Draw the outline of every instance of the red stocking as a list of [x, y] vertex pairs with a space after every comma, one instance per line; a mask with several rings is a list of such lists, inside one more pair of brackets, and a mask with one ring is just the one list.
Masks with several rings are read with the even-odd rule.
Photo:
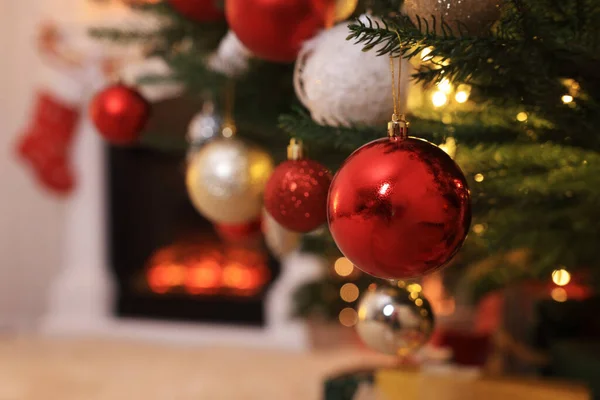
[[21, 158], [29, 164], [39, 182], [48, 189], [59, 194], [69, 194], [75, 186], [75, 182], [70, 161], [71, 147], [79, 116], [79, 110], [47, 92], [40, 92], [37, 97], [33, 118], [28, 128], [17, 143], [17, 151]]

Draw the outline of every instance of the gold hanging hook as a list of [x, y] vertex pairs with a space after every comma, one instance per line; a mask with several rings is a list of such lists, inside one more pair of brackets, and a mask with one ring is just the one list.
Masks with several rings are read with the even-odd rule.
[[408, 129], [409, 123], [405, 120], [405, 116], [399, 112], [399, 100], [401, 89], [402, 60], [401, 41], [399, 33], [396, 30], [400, 48], [398, 67], [398, 81], [396, 85], [396, 78], [393, 52], [390, 52], [390, 67], [392, 86], [393, 112], [391, 120], [388, 124], [388, 135], [391, 137], [395, 137], [403, 139], [408, 136]]

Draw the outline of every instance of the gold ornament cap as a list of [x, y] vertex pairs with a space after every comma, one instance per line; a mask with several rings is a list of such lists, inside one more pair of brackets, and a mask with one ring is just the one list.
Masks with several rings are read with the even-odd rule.
[[288, 160], [293, 160], [295, 161], [300, 160], [304, 158], [304, 148], [302, 140], [298, 140], [294, 138], [290, 139], [290, 143], [287, 148], [287, 156]]
[[410, 124], [405, 119], [402, 114], [399, 119], [394, 113], [391, 120], [388, 124], [388, 137], [393, 138], [406, 139], [408, 136], [408, 129]]

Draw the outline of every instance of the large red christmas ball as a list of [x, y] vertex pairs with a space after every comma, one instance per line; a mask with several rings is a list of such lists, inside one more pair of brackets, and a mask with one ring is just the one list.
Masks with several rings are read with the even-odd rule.
[[257, 57], [276, 62], [291, 62], [295, 60], [303, 42], [312, 37], [325, 25], [325, 16], [312, 5], [312, 0], [227, 0], [225, 4], [225, 14], [230, 27], [242, 43]]
[[307, 159], [289, 160], [279, 165], [272, 174], [265, 189], [265, 207], [268, 213], [281, 225], [289, 230], [297, 232], [310, 232], [327, 221], [327, 197], [332, 178], [330, 172], [318, 162]]
[[177, 11], [187, 18], [197, 22], [208, 22], [220, 20], [224, 18], [224, 14], [222, 10], [216, 6], [216, 0], [168, 0], [168, 3]]
[[146, 123], [150, 114], [150, 105], [136, 90], [122, 84], [117, 84], [109, 87], [98, 93], [91, 102], [89, 109], [90, 117], [100, 134], [109, 142], [116, 145], [126, 145], [134, 143], [138, 138]]
[[367, 144], [355, 151], [346, 161], [333, 179], [328, 200], [328, 217], [331, 233], [340, 250], [352, 263], [365, 272], [377, 277], [389, 279], [410, 279], [430, 273], [444, 266], [460, 248], [468, 232], [471, 219], [470, 193], [463, 173], [454, 161], [442, 150], [427, 141], [410, 137], [406, 138], [392, 137], [377, 140]]

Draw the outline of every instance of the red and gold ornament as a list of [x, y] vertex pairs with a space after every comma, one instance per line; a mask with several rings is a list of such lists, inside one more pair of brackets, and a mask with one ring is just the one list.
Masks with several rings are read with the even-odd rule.
[[224, 17], [224, 11], [216, 6], [216, 0], [168, 0], [168, 3], [181, 14], [187, 18], [196, 22], [209, 22], [222, 20]]
[[442, 150], [427, 141], [407, 135], [408, 122], [395, 119], [389, 126], [389, 137], [376, 140], [361, 147], [347, 159], [334, 178], [330, 189], [328, 203], [328, 217], [331, 233], [340, 250], [352, 263], [365, 272], [377, 277], [389, 279], [411, 279], [430, 273], [444, 266], [460, 248], [468, 232], [471, 219], [470, 193], [464, 175], [456, 163]]
[[288, 160], [278, 165], [269, 180], [265, 189], [265, 209], [283, 227], [296, 232], [310, 232], [326, 222], [327, 196], [332, 177], [329, 171], [318, 162], [303, 157], [302, 143], [292, 139], [288, 148]]
[[257, 57], [276, 62], [294, 62], [303, 42], [312, 37], [325, 25], [326, 16], [314, 6], [313, 0], [227, 0], [225, 4], [225, 14], [230, 27], [244, 45]]
[[96, 95], [92, 101], [89, 109], [90, 117], [100, 134], [110, 143], [116, 145], [130, 145], [137, 141], [141, 132], [146, 124], [150, 114], [150, 105], [138, 91], [121, 83], [118, 83], [103, 90]]

